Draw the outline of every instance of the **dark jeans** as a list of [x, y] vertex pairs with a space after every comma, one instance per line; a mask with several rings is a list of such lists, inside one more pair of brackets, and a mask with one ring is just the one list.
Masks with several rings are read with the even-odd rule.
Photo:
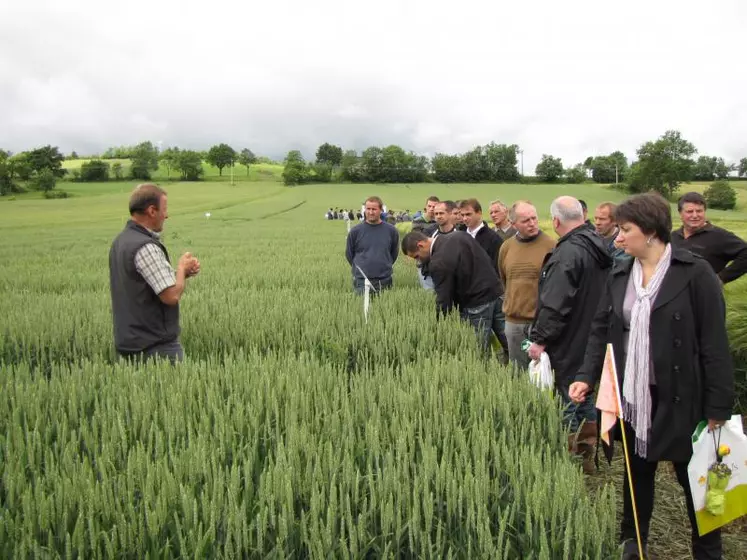
[[579, 404], [574, 403], [569, 396], [569, 387], [563, 385], [558, 391], [564, 404], [563, 415], [563, 419], [564, 425], [570, 429], [571, 433], [577, 433], [584, 420], [588, 423], [593, 422], [597, 422], [597, 410], [595, 404], [595, 398], [593, 392], [589, 393], [583, 402]]
[[495, 333], [503, 348], [506, 348], [504, 331], [505, 327], [505, 319], [502, 310], [502, 303], [499, 298], [493, 301], [476, 307], [460, 309], [460, 317], [471, 324], [475, 330], [478, 340], [481, 349], [486, 356], [490, 356], [491, 349], [490, 344], [490, 336], [491, 332]]
[[[625, 424], [636, 503], [642, 540], [645, 546], [648, 540], [650, 521], [653, 513], [655, 484], [655, 475], [658, 464], [642, 458], [635, 454], [635, 432], [627, 422]], [[695, 560], [721, 559], [722, 555], [722, 544], [720, 528], [702, 536], [698, 536], [697, 525], [687, 472], [688, 462], [673, 463], [678, 483], [684, 490], [688, 516], [690, 520], [692, 533], [692, 550]], [[624, 472], [624, 493], [623, 516], [621, 526], [621, 540], [636, 540], [636, 535], [632, 504], [627, 478], [627, 472]]]
[[[393, 286], [393, 280], [391, 276], [387, 278], [377, 279], [371, 278], [369, 279], [374, 289], [370, 293], [373, 295], [387, 289], [391, 289]], [[363, 278], [353, 277], [353, 287], [356, 294], [361, 295], [364, 293], [365, 281]]]
[[184, 351], [182, 346], [178, 340], [170, 342], [164, 343], [153, 346], [141, 352], [128, 353], [118, 352], [120, 356], [128, 361], [141, 363], [150, 360], [166, 359], [170, 361], [172, 365], [176, 363], [184, 360]]

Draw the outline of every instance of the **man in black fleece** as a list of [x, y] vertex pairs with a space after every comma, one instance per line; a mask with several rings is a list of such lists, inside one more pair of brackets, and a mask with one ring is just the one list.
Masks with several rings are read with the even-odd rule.
[[[588, 473], [592, 470], [597, 431], [597, 415], [593, 399], [586, 399], [581, 405], [571, 402], [568, 392], [570, 385], [583, 365], [586, 347], [593, 319], [613, 261], [601, 237], [585, 225], [581, 203], [573, 197], [563, 196], [552, 201], [551, 208], [554, 229], [560, 237], [554, 250], [548, 254], [540, 274], [537, 311], [528, 337], [532, 343], [528, 351], [530, 358], [538, 360], [543, 351], [548, 354], [555, 376], [556, 387], [565, 405], [564, 422], [571, 431], [570, 450], [581, 452], [584, 457], [584, 468]], [[580, 428], [577, 447], [575, 437]]]
[[374, 196], [368, 198], [365, 203], [365, 221], [353, 227], [348, 235], [346, 246], [346, 258], [350, 265], [353, 278], [353, 286], [356, 293], [360, 294], [364, 292], [365, 276], [369, 279], [377, 292], [392, 287], [392, 275], [393, 265], [398, 255], [399, 234], [396, 228], [390, 224], [382, 221], [381, 216], [383, 204], [380, 198]]
[[711, 266], [723, 284], [736, 280], [747, 272], [747, 243], [731, 232], [713, 225], [706, 220], [706, 202], [701, 194], [694, 192], [688, 192], [678, 200], [678, 210], [683, 223], [681, 228], [672, 232], [671, 242], [673, 246], [686, 249], [704, 258]]
[[428, 263], [430, 273], [433, 277], [438, 315], [445, 314], [456, 308], [463, 320], [469, 321], [475, 330], [482, 350], [489, 356], [490, 350], [490, 333], [500, 318], [499, 280], [495, 268], [485, 252], [469, 235], [463, 232], [454, 232], [448, 235], [429, 237], [420, 232], [409, 232], [402, 241], [402, 253], [421, 262]]
[[499, 318], [494, 325], [494, 332], [503, 350], [506, 363], [508, 359], [508, 345], [505, 333], [505, 317], [502, 310], [502, 303], [504, 292], [498, 267], [498, 254], [503, 241], [502, 237], [488, 226], [487, 222], [483, 221], [481, 205], [477, 199], [472, 198], [461, 201], [460, 206], [461, 218], [468, 234], [474, 238], [485, 251], [492, 263], [499, 279], [499, 296], [501, 300], [501, 308], [499, 312]]

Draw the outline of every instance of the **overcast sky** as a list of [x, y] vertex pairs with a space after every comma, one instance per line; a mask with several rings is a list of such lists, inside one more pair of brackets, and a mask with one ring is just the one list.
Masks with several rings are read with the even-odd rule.
[[704, 154], [722, 156], [731, 162], [747, 155], [747, 41], [747, 3], [743, 0], [627, 0], [623, 1], [577, 0], [447, 0], [257, 0], [251, 1], [129, 0], [114, 7], [99, 0], [6, 0], [0, 4], [0, 148], [19, 151], [50, 143], [66, 152], [93, 153], [110, 146], [150, 140], [169, 146], [204, 149], [219, 141], [274, 157], [299, 148], [308, 156], [325, 140], [353, 149], [394, 143], [422, 153], [462, 151], [490, 141], [519, 144], [525, 151], [525, 172], [530, 174], [543, 152], [559, 156], [567, 166], [621, 148], [630, 159], [638, 146], [675, 127]]

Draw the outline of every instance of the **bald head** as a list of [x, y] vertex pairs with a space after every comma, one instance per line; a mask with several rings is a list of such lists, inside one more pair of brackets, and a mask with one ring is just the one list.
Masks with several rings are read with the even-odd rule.
[[583, 207], [578, 199], [568, 196], [562, 196], [555, 199], [552, 203], [550, 209], [554, 227], [558, 235], [562, 236], [584, 223]]
[[525, 239], [535, 237], [539, 232], [538, 219], [536, 209], [529, 201], [517, 201], [512, 206], [509, 212], [509, 218], [516, 229], [519, 236]]

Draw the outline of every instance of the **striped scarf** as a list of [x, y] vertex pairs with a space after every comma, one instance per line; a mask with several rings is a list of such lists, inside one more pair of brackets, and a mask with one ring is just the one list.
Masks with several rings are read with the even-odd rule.
[[650, 339], [649, 332], [651, 308], [670, 266], [671, 258], [671, 245], [667, 244], [664, 252], [656, 267], [654, 274], [645, 289], [642, 284], [643, 276], [642, 266], [639, 259], [635, 259], [632, 270], [632, 279], [636, 294], [636, 299], [631, 312], [630, 329], [625, 368], [625, 375], [623, 389], [623, 405], [624, 419], [632, 426], [636, 433], [635, 452], [641, 458], [647, 458], [648, 440], [651, 426], [652, 406], [650, 389], [651, 367]]

